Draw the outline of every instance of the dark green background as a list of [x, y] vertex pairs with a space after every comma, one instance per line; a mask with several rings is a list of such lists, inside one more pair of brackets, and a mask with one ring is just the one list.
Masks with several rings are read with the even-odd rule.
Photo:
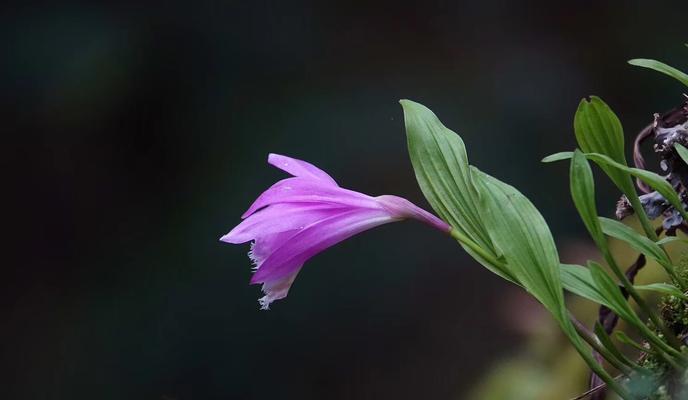
[[[406, 153], [400, 97], [424, 102], [465, 139], [473, 164], [521, 189], [543, 211], [562, 249], [584, 236], [569, 199], [566, 164], [544, 166], [538, 161], [547, 154], [573, 148], [572, 117], [580, 97], [599, 94], [620, 114], [629, 138], [658, 112], [680, 103], [683, 88], [666, 78], [625, 64], [630, 57], [655, 57], [686, 68], [686, 2], [417, 2], [314, 1], [178, 2], [163, 4], [120, 3], [5, 6], [0, 22], [3, 45], [2, 78], [4, 202], [6, 245], [13, 260], [4, 265], [2, 357], [8, 367], [0, 388], [5, 399], [460, 399], [496, 358], [513, 353], [522, 338], [504, 316], [505, 302], [512, 306], [515, 289], [470, 260], [454, 241], [416, 222], [393, 224], [364, 233], [310, 260], [287, 297], [268, 312], [258, 311], [259, 287], [249, 285], [248, 246], [233, 246], [217, 242], [261, 191], [284, 175], [266, 165], [267, 152], [276, 152], [306, 159], [330, 172], [343, 186], [371, 194], [399, 194], [425, 206]], [[600, 197], [601, 210], [612, 213], [616, 194], [605, 184]]]

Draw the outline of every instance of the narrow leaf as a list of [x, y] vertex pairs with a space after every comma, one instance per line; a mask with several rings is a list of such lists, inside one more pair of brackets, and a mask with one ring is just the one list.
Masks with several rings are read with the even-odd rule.
[[632, 59], [627, 62], [632, 65], [650, 69], [654, 70], [669, 76], [688, 86], [688, 74], [681, 71], [662, 62], [650, 59]]
[[584, 266], [568, 264], [560, 264], [561, 274], [561, 279], [563, 287], [567, 290], [577, 295], [592, 301], [598, 304], [604, 305], [611, 309], [611, 304], [602, 291], [597, 286], [591, 275], [590, 270]]
[[678, 143], [677, 143], [673, 146], [676, 148], [677, 152], [683, 161], [688, 164], [688, 149], [685, 148], [685, 147]]
[[579, 150], [575, 150], [572, 159], [570, 167], [570, 190], [575, 205], [585, 225], [593, 239], [600, 248], [607, 245], [597, 215], [597, 211], [595, 201], [595, 191], [592, 171], [586, 157]]
[[573, 156], [573, 152], [558, 152], [560, 153], [555, 153], [548, 156], [547, 156], [541, 160], [541, 162], [546, 163], [556, 162], [557, 161], [569, 159]]
[[[629, 167], [625, 165], [616, 162], [604, 155], [600, 154], [586, 154], [586, 157], [596, 162], [601, 167], [604, 165], [623, 171], [627, 172], [640, 179], [663, 196], [676, 210], [680, 212], [684, 219], [688, 220], [688, 215], [685, 211], [678, 195], [669, 182], [661, 176], [653, 172], [641, 169]], [[629, 195], [624, 191], [625, 194]]]
[[652, 354], [656, 353], [650, 349], [643, 346], [630, 338], [625, 332], [619, 330], [614, 332], [617, 340], [622, 343], [632, 347], [642, 352]]
[[654, 284], [640, 285], [635, 285], [636, 290], [651, 291], [657, 292], [662, 294], [674, 296], [686, 300], [688, 297], [680, 289], [673, 285], [665, 283], [652, 283]]
[[631, 246], [632, 248], [666, 266], [671, 263], [666, 254], [658, 244], [637, 232], [630, 227], [616, 220], [600, 217], [599, 220], [605, 234], [625, 242]]
[[624, 364], [630, 366], [634, 368], [639, 368], [639, 365], [629, 359], [622, 353], [618, 349], [614, 344], [611, 339], [600, 323], [596, 321], [593, 329], [595, 334], [599, 340], [602, 345], [614, 356], [620, 361]]
[[677, 236], [668, 236], [663, 238], [656, 242], [658, 245], [662, 245], [670, 244], [676, 242], [688, 243], [688, 239], [679, 237]]
[[588, 264], [593, 282], [602, 295], [608, 303], [607, 306], [621, 318], [634, 326], [644, 328], [643, 323], [631, 307], [623, 296], [618, 285], [607, 275], [599, 264], [591, 261]]
[[[650, 171], [630, 167], [616, 162], [609, 157], [598, 153], [586, 153], [585, 156], [599, 165], [602, 169], [609, 168], [614, 169], [631, 175], [640, 179], [663, 196], [672, 206], [681, 213], [685, 220], [688, 220], [688, 213], [685, 211], [678, 195], [669, 182], [659, 175]], [[614, 183], [628, 196], [636, 191], [631, 187], [629, 193], [622, 181], [620, 186], [615, 180]], [[573, 153], [568, 154], [560, 153], [561, 157], [557, 160], [562, 160], [567, 157], [572, 159]]]

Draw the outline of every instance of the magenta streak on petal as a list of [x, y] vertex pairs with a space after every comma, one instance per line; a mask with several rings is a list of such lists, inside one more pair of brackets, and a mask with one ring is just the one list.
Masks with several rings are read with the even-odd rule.
[[284, 277], [294, 272], [307, 260], [316, 254], [358, 233], [386, 223], [398, 220], [392, 217], [384, 210], [363, 209], [345, 212], [314, 223], [300, 231], [266, 258], [251, 279], [251, 283], [259, 283]]
[[337, 184], [331, 176], [322, 170], [307, 162], [282, 155], [271, 153], [268, 157], [268, 163], [292, 175], [297, 177], [312, 178], [338, 186]]
[[333, 215], [335, 213], [340, 213], [351, 209], [351, 207], [342, 206], [325, 203], [295, 203], [288, 202], [273, 204], [268, 207], [261, 209], [242, 221], [242, 222], [219, 240], [235, 244], [244, 243], [264, 235], [296, 229], [300, 229], [313, 223]]
[[296, 177], [284, 179], [278, 182], [262, 193], [242, 216], [242, 218], [246, 218], [258, 210], [271, 204], [283, 202], [312, 202], [337, 204], [355, 207], [374, 208], [379, 208], [380, 206], [373, 197], [357, 192], [341, 188], [337, 186], [322, 183], [322, 181], [307, 178]]

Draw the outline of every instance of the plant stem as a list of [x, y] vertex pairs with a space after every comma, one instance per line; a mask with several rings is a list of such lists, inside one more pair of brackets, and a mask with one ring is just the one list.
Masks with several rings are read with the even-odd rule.
[[569, 316], [576, 330], [581, 337], [596, 351], [603, 357], [613, 366], [625, 375], [628, 376], [633, 370], [626, 365], [601, 344], [595, 335], [591, 332], [569, 312]]
[[[614, 258], [609, 250], [608, 246], [604, 245], [600, 249], [605, 260], [613, 272], [620, 281], [627, 292], [634, 300], [639, 307], [650, 319], [656, 328], [661, 331], [671, 346], [672, 353], [676, 356], [676, 352], [680, 356], [681, 343], [676, 337], [674, 333], [669, 330], [663, 323], [659, 317], [653, 312], [644, 300], [635, 289], [635, 288], [626, 275], [620, 269]], [[648, 328], [645, 333], [651, 334], [647, 338], [649, 341], [659, 347], [661, 351], [667, 352], [667, 345], [653, 334]], [[654, 229], [652, 233], [654, 236]]]
[[[647, 237], [654, 242], [658, 242], [658, 232], [653, 228], [649, 219], [639, 199], [635, 190], [632, 191], [633, 196], [629, 198], [632, 207], [636, 214]], [[685, 291], [688, 286], [676, 273], [672, 265], [662, 265], [670, 276], [674, 279], [681, 289]], [[671, 260], [669, 255], [664, 246], [660, 246], [669, 259]]]

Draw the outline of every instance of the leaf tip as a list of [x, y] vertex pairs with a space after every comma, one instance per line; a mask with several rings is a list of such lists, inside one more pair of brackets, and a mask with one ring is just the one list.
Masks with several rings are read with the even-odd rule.
[[546, 163], [550, 163], [563, 160], [569, 159], [573, 157], [573, 152], [560, 152], [558, 153], [552, 154], [545, 157], [541, 160], [541, 162]]

